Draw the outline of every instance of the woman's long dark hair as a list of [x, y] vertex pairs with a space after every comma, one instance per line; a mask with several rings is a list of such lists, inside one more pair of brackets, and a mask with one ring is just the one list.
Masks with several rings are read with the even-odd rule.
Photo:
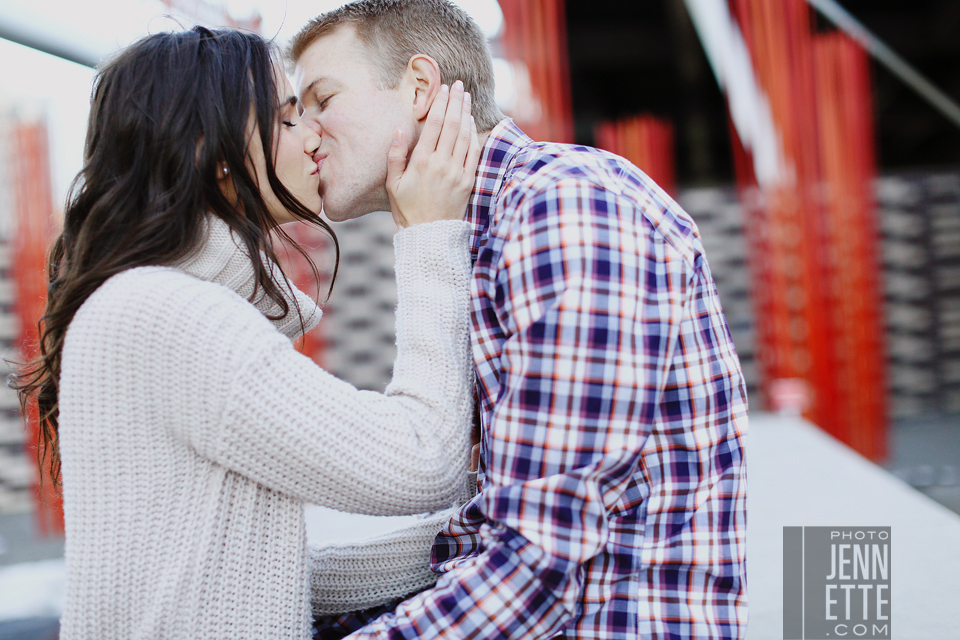
[[[205, 217], [212, 214], [225, 221], [244, 244], [255, 271], [254, 299], [260, 291], [278, 304], [284, 317], [291, 310], [281, 290], [289, 284], [275, 281], [259, 256], [278, 261], [269, 236], [274, 231], [306, 258], [316, 276], [318, 272], [307, 254], [274, 223], [248, 162], [248, 136], [255, 122], [266, 160], [266, 178], [281, 204], [298, 219], [320, 227], [333, 238], [337, 256], [332, 280], [339, 263], [339, 246], [332, 228], [305, 207], [278, 181], [273, 156], [279, 113], [277, 52], [275, 46], [252, 33], [197, 27], [187, 32], [150, 35], [127, 48], [101, 68], [94, 82], [83, 169], [73, 184], [65, 211], [63, 229], [49, 253], [46, 310], [39, 324], [39, 357], [21, 368], [12, 385], [18, 389], [23, 410], [35, 396], [39, 411], [38, 465], [48, 464], [55, 487], [60, 488], [60, 459], [58, 445], [58, 386], [65, 333], [78, 308], [108, 278], [131, 267], [172, 264], [197, 249], [204, 238]], [[236, 194], [228, 198], [220, 188], [217, 176], [226, 166]]]

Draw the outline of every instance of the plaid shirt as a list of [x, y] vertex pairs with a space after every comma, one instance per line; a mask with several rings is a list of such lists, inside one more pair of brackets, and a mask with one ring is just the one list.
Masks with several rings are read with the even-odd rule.
[[747, 428], [747, 403], [741, 370], [695, 224], [660, 188], [627, 161], [597, 149], [531, 141], [508, 119], [490, 132], [467, 217], [474, 224], [473, 341], [482, 423], [482, 490], [438, 536], [433, 553], [437, 586], [412, 597], [350, 638], [551, 638], [741, 638], [746, 628], [745, 567], [746, 497], [742, 438]]

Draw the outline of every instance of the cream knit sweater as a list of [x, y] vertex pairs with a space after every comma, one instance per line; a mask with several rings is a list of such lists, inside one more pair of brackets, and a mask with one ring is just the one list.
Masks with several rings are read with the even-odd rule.
[[[419, 225], [396, 234], [398, 358], [393, 379], [384, 394], [360, 391], [325, 372], [295, 350], [290, 340], [300, 326], [295, 312], [272, 324], [261, 312], [272, 310], [262, 295], [255, 306], [244, 299], [252, 293], [252, 269], [223, 222], [211, 221], [206, 243], [179, 266], [130, 269], [108, 280], [79, 309], [66, 334], [60, 383], [60, 433], [66, 526], [67, 598], [61, 623], [64, 640], [309, 638], [311, 592], [322, 613], [324, 587], [347, 610], [372, 603], [349, 600], [357, 590], [349, 577], [390, 572], [383, 560], [348, 545], [307, 553], [303, 501], [354, 512], [385, 515], [409, 514], [448, 507], [461, 496], [468, 455], [472, 396], [472, 368], [469, 356], [468, 224], [456, 220]], [[410, 591], [425, 579], [429, 543], [443, 519], [435, 516], [406, 532], [375, 541], [369, 549], [410, 556], [398, 559], [399, 574], [411, 570]], [[320, 311], [302, 292], [291, 291], [309, 328], [319, 320]], [[396, 595], [397, 581], [388, 580], [360, 598], [382, 599]]]

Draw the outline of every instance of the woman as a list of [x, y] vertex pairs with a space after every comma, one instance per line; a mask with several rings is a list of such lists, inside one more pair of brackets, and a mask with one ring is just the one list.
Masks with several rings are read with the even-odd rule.
[[67, 599], [62, 620], [62, 638], [307, 638], [310, 598], [303, 501], [366, 514], [409, 514], [448, 507], [461, 493], [468, 455], [472, 391], [468, 344], [468, 228], [462, 217], [481, 149], [461, 90], [440, 93], [431, 113], [446, 113], [442, 128], [427, 124], [404, 172], [406, 146], [401, 134], [391, 150], [390, 181], [397, 219], [405, 229], [396, 234], [398, 354], [393, 381], [384, 395], [359, 391], [326, 373], [293, 349], [290, 339], [317, 324], [321, 310], [285, 280], [268, 237], [281, 222], [297, 219], [321, 226], [318, 169], [312, 157], [320, 138], [300, 122], [291, 90], [268, 43], [253, 34], [197, 28], [189, 32], [150, 36], [130, 47], [101, 69], [95, 82], [83, 169], [65, 213], [64, 228], [51, 253], [47, 310], [42, 322], [41, 356], [20, 375], [21, 399], [38, 398], [43, 432], [40, 444], [57, 479], [61, 470], [66, 524]]

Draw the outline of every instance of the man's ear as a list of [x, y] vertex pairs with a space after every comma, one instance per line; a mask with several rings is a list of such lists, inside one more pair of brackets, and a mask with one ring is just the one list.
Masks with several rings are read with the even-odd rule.
[[431, 57], [425, 54], [416, 54], [409, 59], [404, 75], [404, 82], [408, 88], [415, 119], [419, 121], [424, 119], [427, 115], [435, 97], [439, 92], [441, 84], [441, 76], [438, 63]]

